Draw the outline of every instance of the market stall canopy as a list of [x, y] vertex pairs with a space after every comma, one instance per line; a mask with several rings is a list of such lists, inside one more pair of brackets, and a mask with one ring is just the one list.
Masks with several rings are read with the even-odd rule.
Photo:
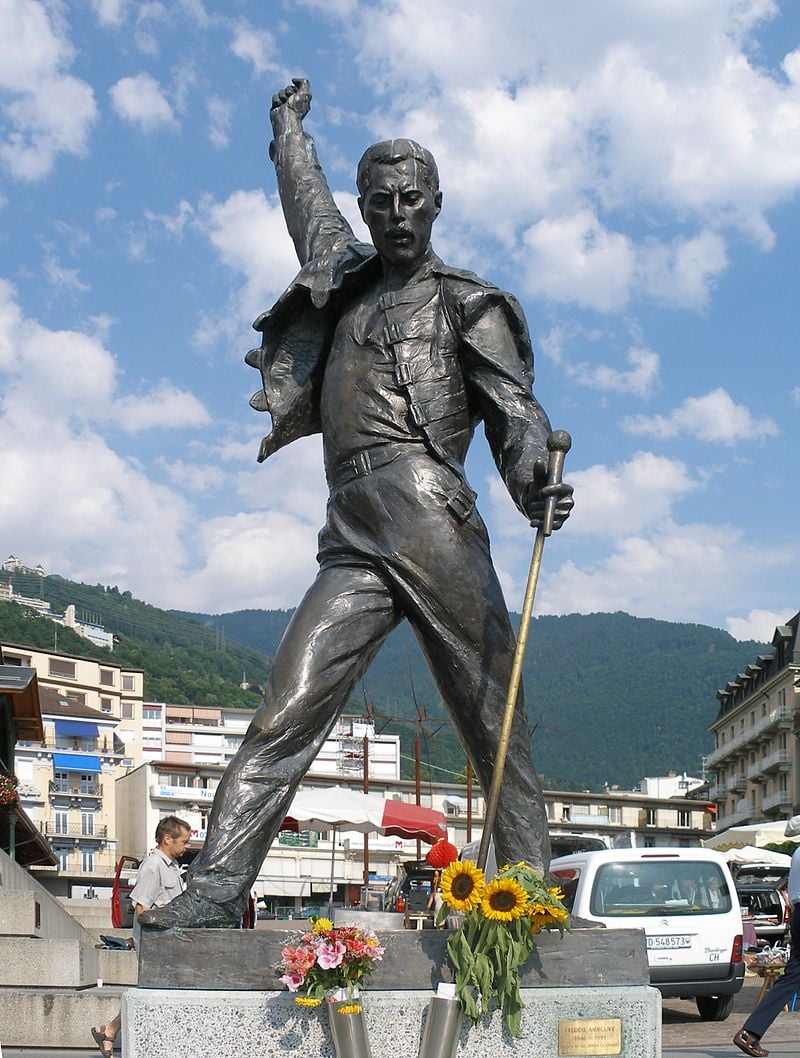
[[724, 852], [723, 856], [728, 864], [744, 865], [756, 863], [779, 867], [789, 867], [791, 863], [791, 857], [785, 854], [753, 846], [745, 846], [740, 848], [731, 848]]
[[723, 852], [729, 849], [740, 848], [747, 846], [755, 846], [760, 848], [769, 844], [780, 844], [788, 840], [800, 840], [800, 838], [786, 838], [785, 831], [787, 820], [771, 821], [733, 827], [712, 836], [704, 841], [704, 847]]
[[305, 789], [297, 793], [281, 829], [324, 831], [328, 830], [353, 831], [364, 833], [376, 832], [413, 840], [417, 839], [431, 844], [448, 835], [444, 813], [406, 802], [385, 799], [377, 795], [364, 793], [336, 786], [327, 788]]

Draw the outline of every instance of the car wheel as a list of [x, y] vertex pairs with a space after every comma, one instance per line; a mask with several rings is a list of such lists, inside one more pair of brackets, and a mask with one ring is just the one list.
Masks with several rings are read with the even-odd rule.
[[700, 996], [696, 997], [696, 1002], [701, 1019], [705, 1021], [722, 1021], [727, 1019], [733, 1005], [734, 995], [723, 995], [721, 996]]

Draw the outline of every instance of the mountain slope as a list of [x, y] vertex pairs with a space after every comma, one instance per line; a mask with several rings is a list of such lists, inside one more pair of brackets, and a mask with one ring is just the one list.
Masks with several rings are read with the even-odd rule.
[[[646, 775], [662, 774], [671, 769], [698, 776], [712, 741], [706, 728], [716, 715], [715, 691], [764, 649], [763, 644], [737, 641], [726, 632], [706, 626], [637, 618], [624, 613], [536, 617], [532, 622], [524, 671], [528, 713], [534, 732], [535, 761], [548, 786], [559, 788], [599, 788], [603, 781], [628, 787]], [[428, 710], [427, 731], [436, 728], [444, 714], [430, 675], [407, 623], [391, 635], [372, 664], [354, 704], [363, 709], [363, 694], [373, 703], [378, 723], [402, 734], [405, 753], [409, 755], [417, 725], [386, 721], [390, 717], [416, 718], [413, 697]], [[292, 612], [248, 610], [219, 615], [185, 615], [224, 631], [229, 638], [273, 655]], [[463, 755], [449, 725], [430, 740], [429, 751], [431, 762], [458, 772], [463, 766]]]

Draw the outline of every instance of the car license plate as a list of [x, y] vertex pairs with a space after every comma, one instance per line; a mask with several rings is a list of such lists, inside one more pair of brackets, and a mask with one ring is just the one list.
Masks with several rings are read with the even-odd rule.
[[659, 936], [647, 936], [647, 949], [663, 949], [686, 948], [691, 947], [691, 937], [687, 935], [663, 935]]

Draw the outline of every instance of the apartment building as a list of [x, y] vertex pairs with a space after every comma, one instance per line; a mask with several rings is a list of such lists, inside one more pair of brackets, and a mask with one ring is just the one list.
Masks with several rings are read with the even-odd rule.
[[719, 711], [709, 729], [714, 734], [715, 748], [706, 760], [715, 775], [709, 794], [718, 806], [717, 830], [756, 821], [785, 818], [797, 812], [800, 804], [800, 772], [797, 743], [800, 732], [800, 645], [798, 637], [799, 614], [775, 629], [770, 651], [756, 658], [717, 692]]
[[63, 896], [94, 884], [99, 874], [111, 875], [116, 861], [116, 778], [135, 765], [141, 746], [143, 672], [107, 662], [3, 643], [2, 650], [6, 665], [36, 670], [43, 728], [41, 737], [27, 734], [16, 743], [14, 767], [19, 783], [20, 804], [52, 846], [58, 862], [58, 868], [31, 868], [50, 890]]

